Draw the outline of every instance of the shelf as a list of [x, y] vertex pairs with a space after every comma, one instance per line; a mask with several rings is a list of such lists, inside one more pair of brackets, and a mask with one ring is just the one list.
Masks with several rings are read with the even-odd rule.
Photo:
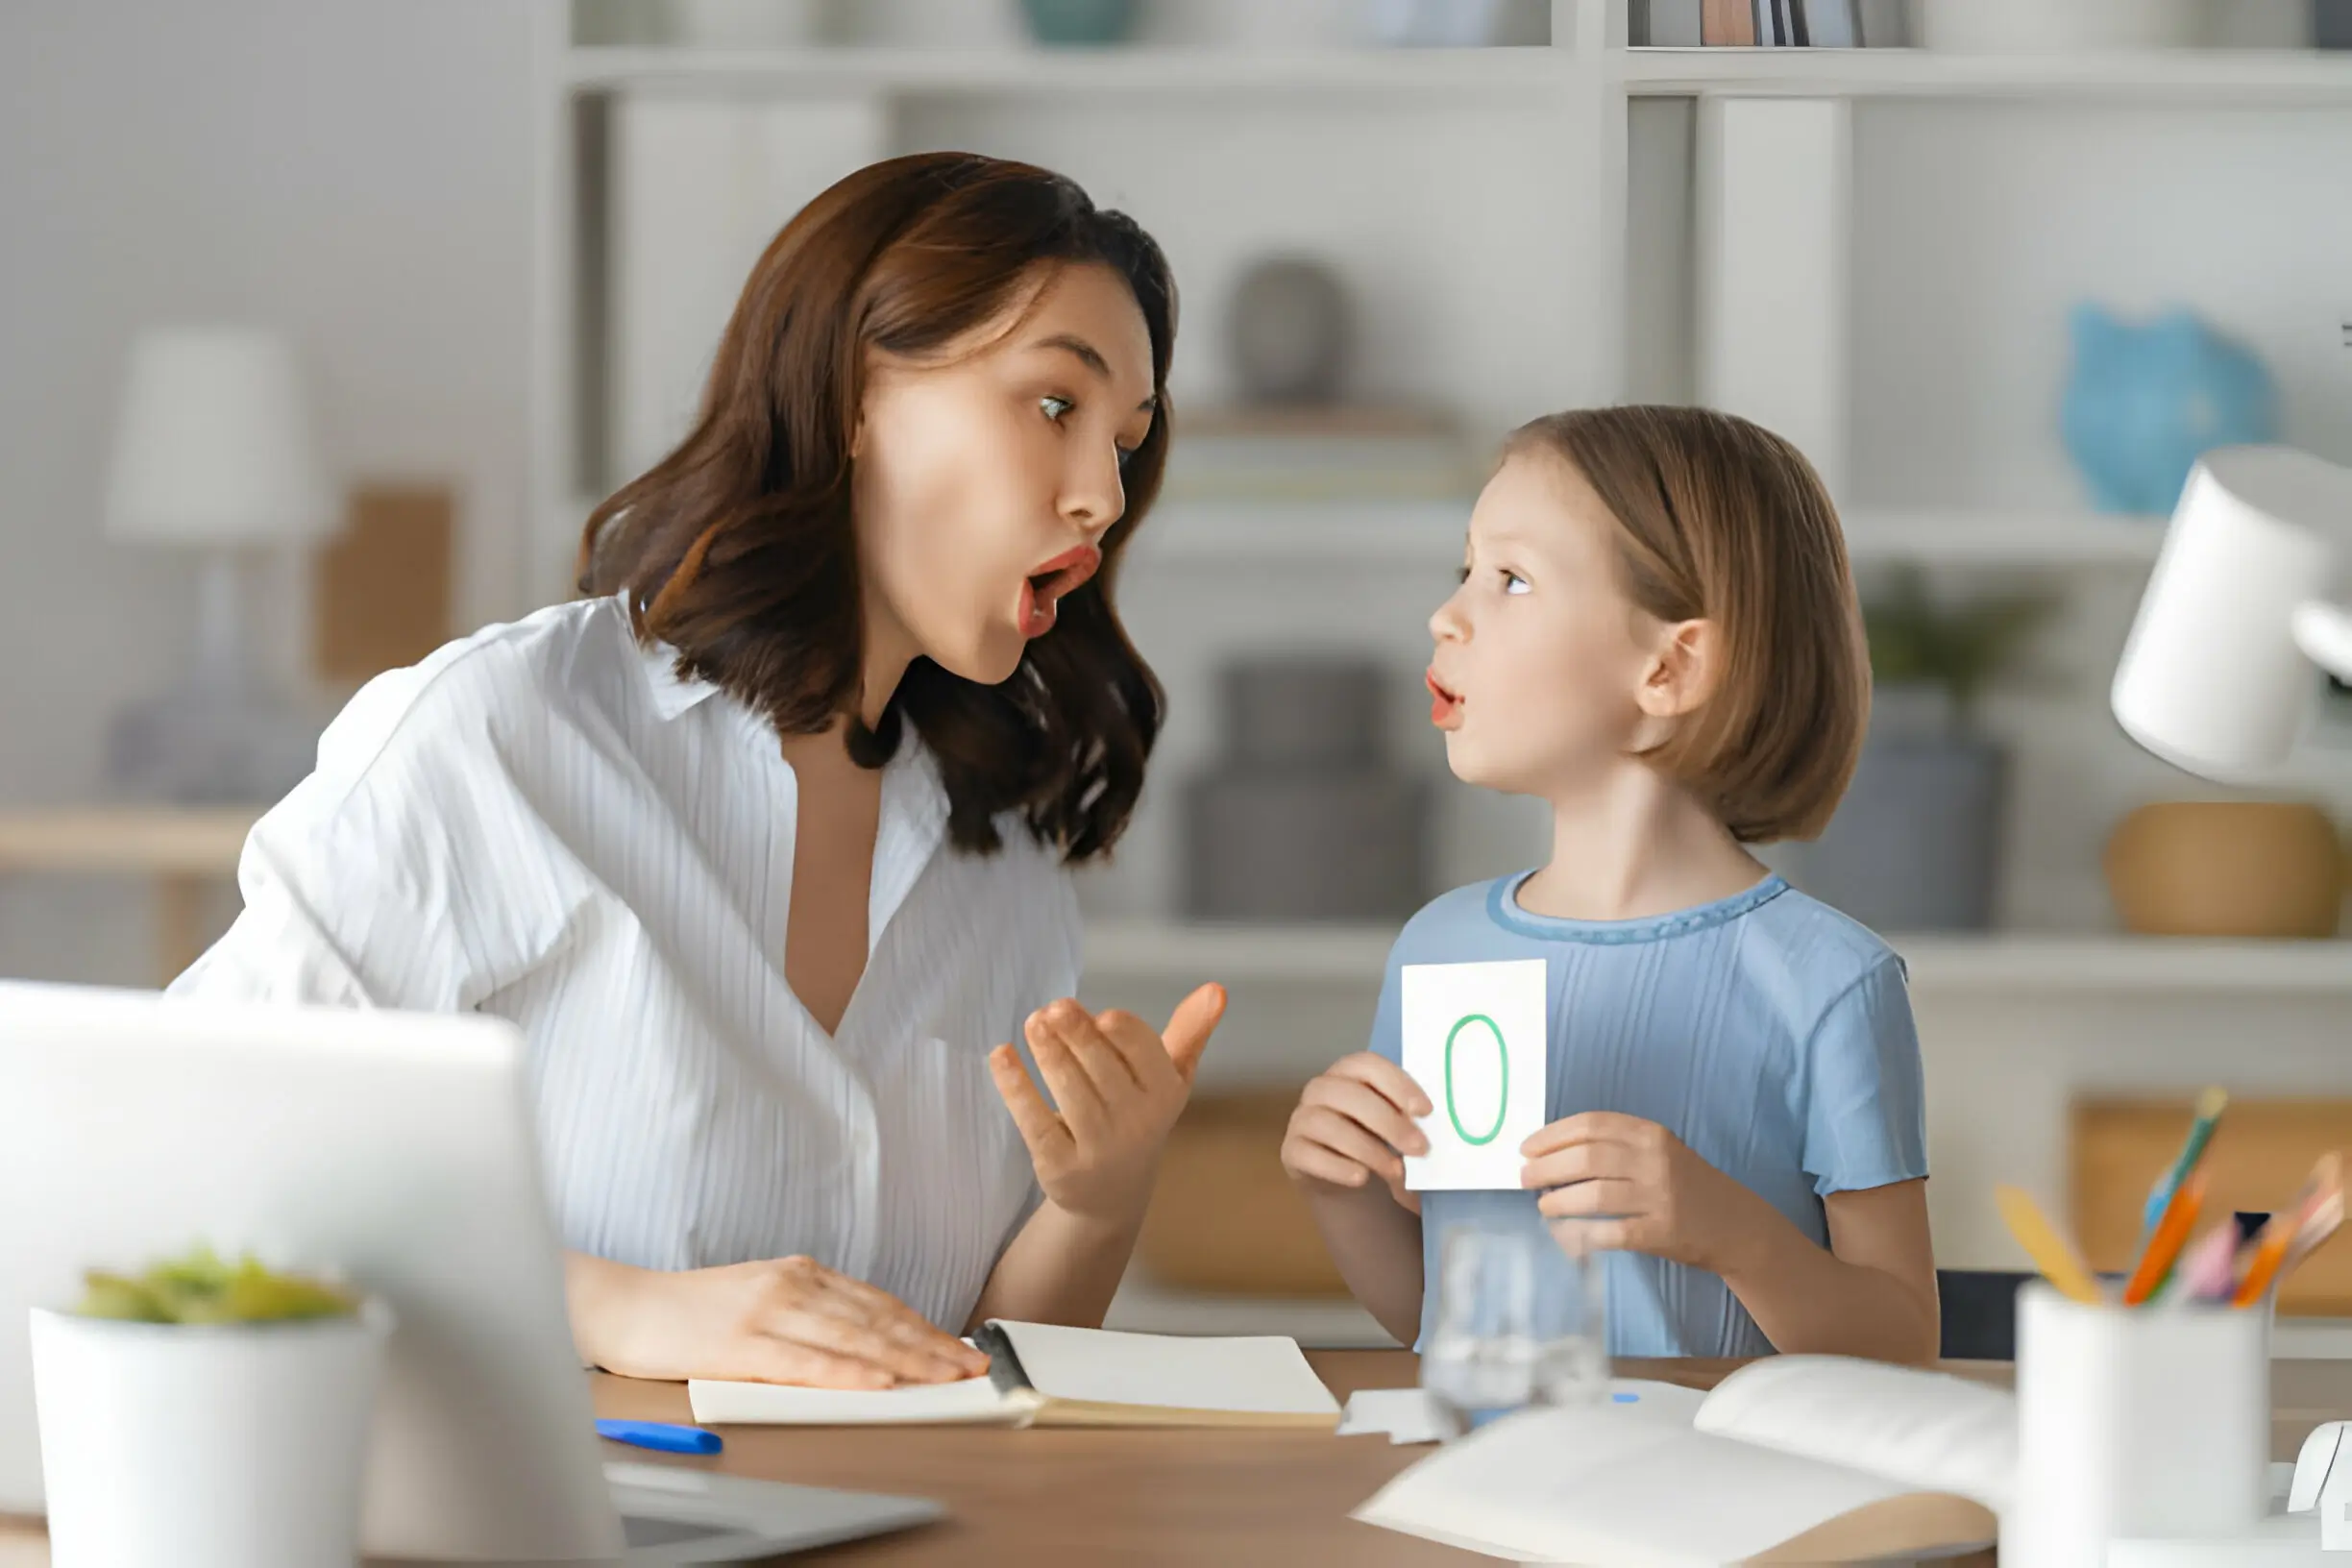
[[611, 86], [687, 82], [732, 84], [806, 91], [852, 91], [963, 96], [1050, 92], [1127, 94], [1140, 92], [1198, 93], [1233, 90], [1439, 91], [1456, 93], [1564, 88], [1572, 81], [1570, 53], [1542, 47], [1462, 49], [1342, 49], [1289, 51], [1137, 48], [917, 50], [845, 47], [785, 51], [586, 47], [566, 52], [565, 78], [576, 86]]
[[[2352, 942], [2227, 942], [2130, 936], [2003, 935], [1893, 935], [1886, 939], [1905, 959], [1914, 990], [2009, 990], [2041, 992], [2081, 992], [2147, 994], [2235, 992], [2273, 994], [2352, 994]], [[1087, 926], [1085, 952], [1088, 977], [1198, 982], [1378, 985], [1397, 926], [1203, 925], [1145, 920], [1096, 920]]]
[[[1154, 512], [1135, 544], [1137, 560], [1173, 563], [1320, 562], [1341, 559], [1364, 563], [1454, 567], [1460, 559], [1471, 502], [1165, 502]], [[1861, 510], [1845, 518], [1849, 551], [1858, 563], [1908, 560], [1930, 564], [1989, 567], [2147, 566], [2163, 545], [2164, 520], [2070, 512]]]
[[1841, 97], [1948, 97], [2143, 102], [2220, 107], [2352, 106], [2352, 53], [2217, 49], [2006, 56], [1896, 49], [1821, 50], [1817, 49], [1630, 49], [1610, 57], [1610, 73], [1632, 95], [1753, 94]]

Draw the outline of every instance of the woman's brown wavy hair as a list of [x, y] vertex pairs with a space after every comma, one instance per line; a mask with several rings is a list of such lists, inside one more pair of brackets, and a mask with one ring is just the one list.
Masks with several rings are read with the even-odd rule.
[[[948, 797], [950, 841], [976, 853], [999, 848], [998, 814], [1018, 811], [1034, 838], [1074, 864], [1108, 852], [1127, 824], [1164, 713], [1164, 693], [1125, 633], [1113, 601], [1118, 560], [1159, 490], [1170, 438], [1166, 382], [1176, 323], [1176, 290], [1161, 248], [1128, 216], [1097, 208], [1072, 181], [1033, 166], [968, 154], [938, 153], [893, 159], [855, 172], [816, 198], [782, 229], [755, 265], [718, 347], [698, 423], [674, 452], [597, 507], [584, 529], [579, 590], [590, 595], [626, 594], [637, 636], [676, 648], [679, 674], [711, 681], [791, 734], [818, 733], [846, 716], [850, 755], [867, 768], [888, 761], [909, 723], [937, 758]], [[918, 657], [873, 728], [858, 716], [863, 643], [860, 572], [851, 515], [850, 452], [873, 351], [921, 361], [1017, 306], [1045, 266], [1104, 264], [1127, 281], [1148, 327], [1158, 407], [1148, 437], [1122, 464], [1126, 512], [1103, 538], [1101, 573], [1060, 601], [1055, 628], [1030, 643], [1015, 674], [999, 686], [976, 684]]]

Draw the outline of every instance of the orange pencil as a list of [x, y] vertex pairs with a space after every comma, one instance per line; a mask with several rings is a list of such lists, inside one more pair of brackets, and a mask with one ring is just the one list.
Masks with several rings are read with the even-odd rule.
[[2143, 1305], [2167, 1276], [2194, 1225], [2207, 1185], [2203, 1171], [2194, 1172], [2179, 1186], [2166, 1208], [2125, 1286], [2122, 1303], [2129, 1308]]
[[2255, 1254], [2231, 1301], [2234, 1306], [2244, 1308], [2260, 1301], [2278, 1275], [2292, 1243], [2332, 1195], [2340, 1204], [2340, 1157], [2333, 1150], [2321, 1156], [2302, 1191], [2287, 1211], [2273, 1215], [2261, 1231]]

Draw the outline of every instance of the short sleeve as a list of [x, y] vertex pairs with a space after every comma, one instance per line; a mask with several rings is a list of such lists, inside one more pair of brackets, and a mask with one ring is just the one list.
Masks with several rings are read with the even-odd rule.
[[1836, 999], [1818, 1022], [1807, 1044], [1802, 1166], [1820, 1195], [1874, 1188], [1926, 1176], [1923, 1080], [1919, 1045], [1899, 960], [1890, 954]]
[[1393, 950], [1385, 968], [1383, 986], [1376, 1008], [1367, 1049], [1372, 1053], [1401, 1064], [1402, 1054], [1401, 1022], [1401, 960]]

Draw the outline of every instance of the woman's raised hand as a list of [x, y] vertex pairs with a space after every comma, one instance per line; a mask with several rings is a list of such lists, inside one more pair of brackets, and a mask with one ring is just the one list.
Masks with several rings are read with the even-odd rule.
[[989, 1059], [994, 1081], [1029, 1150], [1040, 1185], [1048, 1200], [1072, 1215], [1122, 1225], [1140, 1218], [1167, 1133], [1188, 1101], [1197, 1063], [1227, 1005], [1223, 988], [1205, 984], [1178, 1005], [1164, 1033], [1124, 1011], [1091, 1015], [1077, 1001], [1064, 998], [1030, 1016], [1023, 1031], [1039, 1071], [1054, 1099], [1048, 1106], [1011, 1044], [998, 1045]]

